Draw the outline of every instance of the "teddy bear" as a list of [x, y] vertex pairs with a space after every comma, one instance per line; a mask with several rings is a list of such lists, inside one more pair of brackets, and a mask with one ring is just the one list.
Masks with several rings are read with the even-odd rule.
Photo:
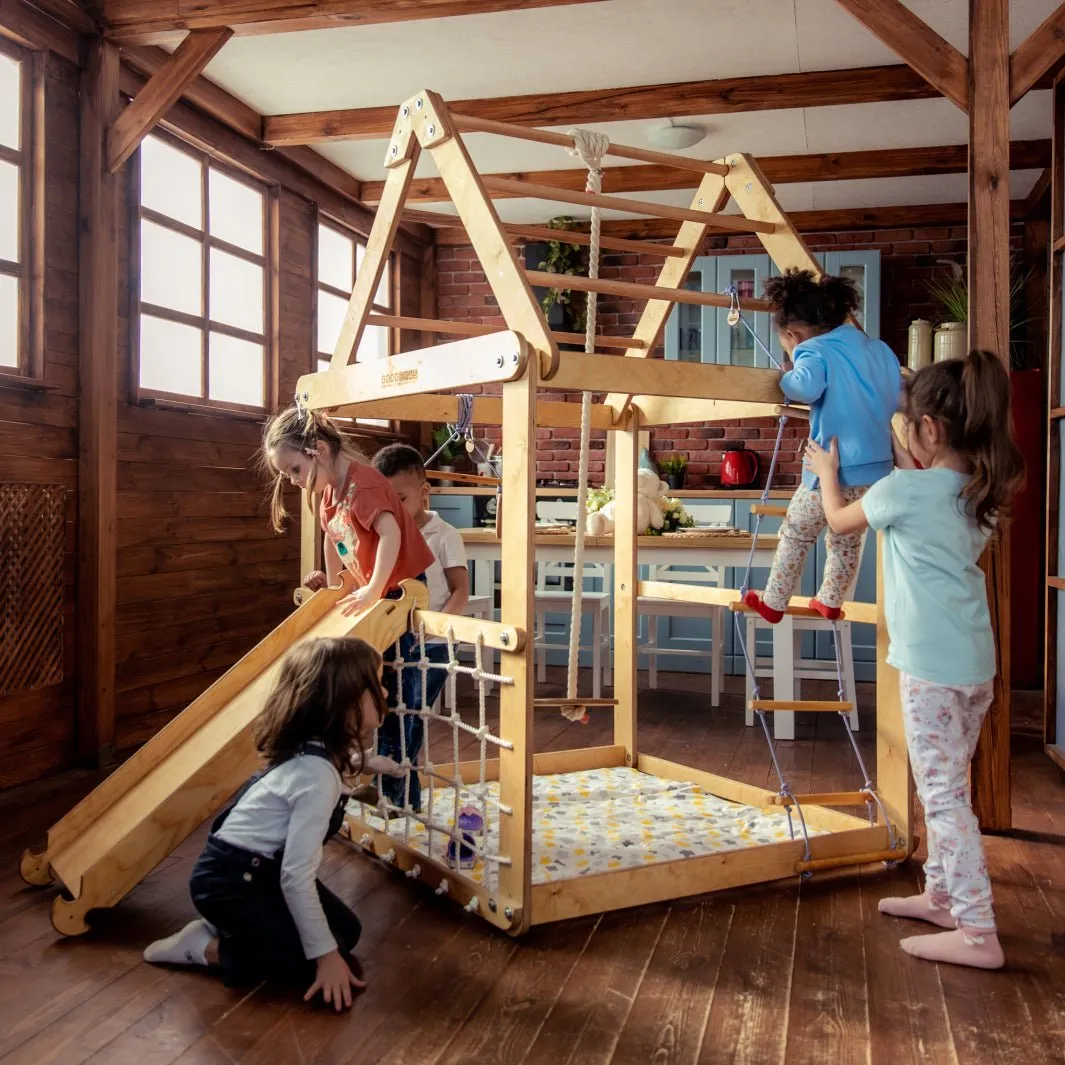
[[[641, 467], [637, 473], [636, 528], [641, 532], [650, 529], [662, 529], [664, 522], [664, 515], [663, 511], [669, 486], [652, 471]], [[606, 535], [614, 531], [616, 516], [616, 501], [609, 501], [598, 511], [586, 516], [586, 532], [590, 535]]]

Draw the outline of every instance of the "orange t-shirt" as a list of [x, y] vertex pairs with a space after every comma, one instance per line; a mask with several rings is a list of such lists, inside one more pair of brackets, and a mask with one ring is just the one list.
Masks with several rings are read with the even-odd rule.
[[413, 519], [404, 508], [390, 482], [372, 466], [353, 460], [338, 500], [331, 486], [327, 486], [323, 495], [320, 517], [323, 530], [335, 546], [344, 566], [353, 573], [360, 585], [368, 584], [372, 576], [380, 537], [373, 527], [378, 516], [385, 512], [392, 514], [400, 528], [400, 547], [397, 559], [384, 591], [388, 592], [398, 588], [400, 581], [421, 576], [435, 560]]

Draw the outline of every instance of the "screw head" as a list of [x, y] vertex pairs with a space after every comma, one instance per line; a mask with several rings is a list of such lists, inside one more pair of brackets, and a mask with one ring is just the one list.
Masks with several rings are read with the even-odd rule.
[[410, 112], [409, 105], [404, 104], [401, 109], [401, 113], [403, 117], [408, 117]]
[[490, 898], [488, 903], [489, 909], [494, 914], [497, 910], [497, 905], [496, 900]]
[[511, 356], [511, 360], [512, 364], [518, 364], [519, 360], [519, 356], [517, 352], [513, 352]]
[[703, 198], [699, 198], [698, 202], [698, 206], [701, 207], [704, 205], [704, 200]]
[[749, 192], [752, 191], [752, 183], [748, 182], [745, 186], [745, 191]]
[[304, 391], [302, 397], [303, 401], [306, 402], [309, 400], [309, 393], [306, 391]]
[[510, 641], [509, 638], [509, 633], [505, 632], [501, 632], [499, 637], [500, 643], [504, 646], [508, 646]]
[[435, 135], [435, 124], [430, 123], [427, 128], [427, 134], [430, 138]]
[[398, 153], [398, 146], [393, 143], [390, 147], [389, 152], [390, 156], [395, 157]]
[[498, 368], [502, 368], [504, 364], [504, 356], [500, 355], [496, 357], [496, 365]]
[[423, 110], [424, 103], [423, 98], [417, 98], [415, 106], [418, 111]]
[[513, 918], [513, 909], [509, 906], [504, 907], [504, 913], [505, 917], [509, 920]]

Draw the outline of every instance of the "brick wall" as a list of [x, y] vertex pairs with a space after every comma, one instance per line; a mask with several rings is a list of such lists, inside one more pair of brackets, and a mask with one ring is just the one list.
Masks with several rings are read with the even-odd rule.
[[[881, 338], [905, 360], [909, 322], [918, 316], [935, 321], [939, 311], [927, 291], [928, 282], [946, 270], [937, 260], [965, 263], [966, 227], [945, 227], [809, 234], [805, 235], [811, 251], [879, 250], [881, 254]], [[774, 446], [776, 423], [771, 419], [754, 419], [738, 422], [655, 428], [652, 434], [652, 453], [657, 459], [676, 452], [688, 458], [688, 487], [716, 487], [721, 458], [725, 450], [740, 447], [757, 452], [763, 478]], [[472, 248], [464, 246], [442, 246], [438, 249], [439, 309], [441, 318], [504, 326], [503, 319]], [[575, 430], [539, 429], [537, 435], [539, 477], [562, 481], [576, 479], [578, 434]], [[629, 254], [604, 254], [600, 274], [605, 278], [654, 283], [662, 261], [659, 257]], [[631, 336], [644, 304], [603, 296], [597, 310], [601, 333]], [[797, 484], [802, 469], [796, 454], [804, 434], [801, 426], [787, 428], [778, 476], [773, 483], [784, 486]], [[756, 236], [708, 236], [702, 255], [720, 255], [762, 251]], [[594, 441], [590, 480], [597, 483], [603, 474], [602, 439]], [[1013, 239], [1019, 248], [1022, 233], [1018, 226]]]

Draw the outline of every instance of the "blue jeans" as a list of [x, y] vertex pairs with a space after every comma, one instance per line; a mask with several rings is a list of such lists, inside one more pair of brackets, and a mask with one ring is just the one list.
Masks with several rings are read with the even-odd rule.
[[[447, 670], [435, 668], [426, 670], [424, 700], [422, 689], [422, 672], [416, 663], [419, 656], [419, 640], [417, 634], [409, 632], [400, 637], [400, 651], [405, 664], [402, 673], [403, 707], [413, 710], [429, 709], [435, 703], [447, 678]], [[401, 743], [401, 715], [393, 713], [387, 716], [378, 731], [377, 753], [399, 762], [405, 755], [413, 765], [420, 751], [424, 736], [424, 723], [422, 718], [411, 714], [402, 716], [403, 733]], [[382, 775], [380, 789], [393, 805], [400, 807], [404, 805], [405, 778]], [[398, 707], [397, 691], [397, 671], [386, 666], [384, 673], [384, 683], [389, 709]], [[447, 644], [426, 642], [425, 647], [426, 658], [435, 663], [446, 664], [448, 660]], [[410, 772], [409, 800], [413, 809], [421, 810], [421, 784], [417, 772], [412, 768]], [[382, 655], [386, 663], [396, 661], [396, 645], [392, 644]]]

